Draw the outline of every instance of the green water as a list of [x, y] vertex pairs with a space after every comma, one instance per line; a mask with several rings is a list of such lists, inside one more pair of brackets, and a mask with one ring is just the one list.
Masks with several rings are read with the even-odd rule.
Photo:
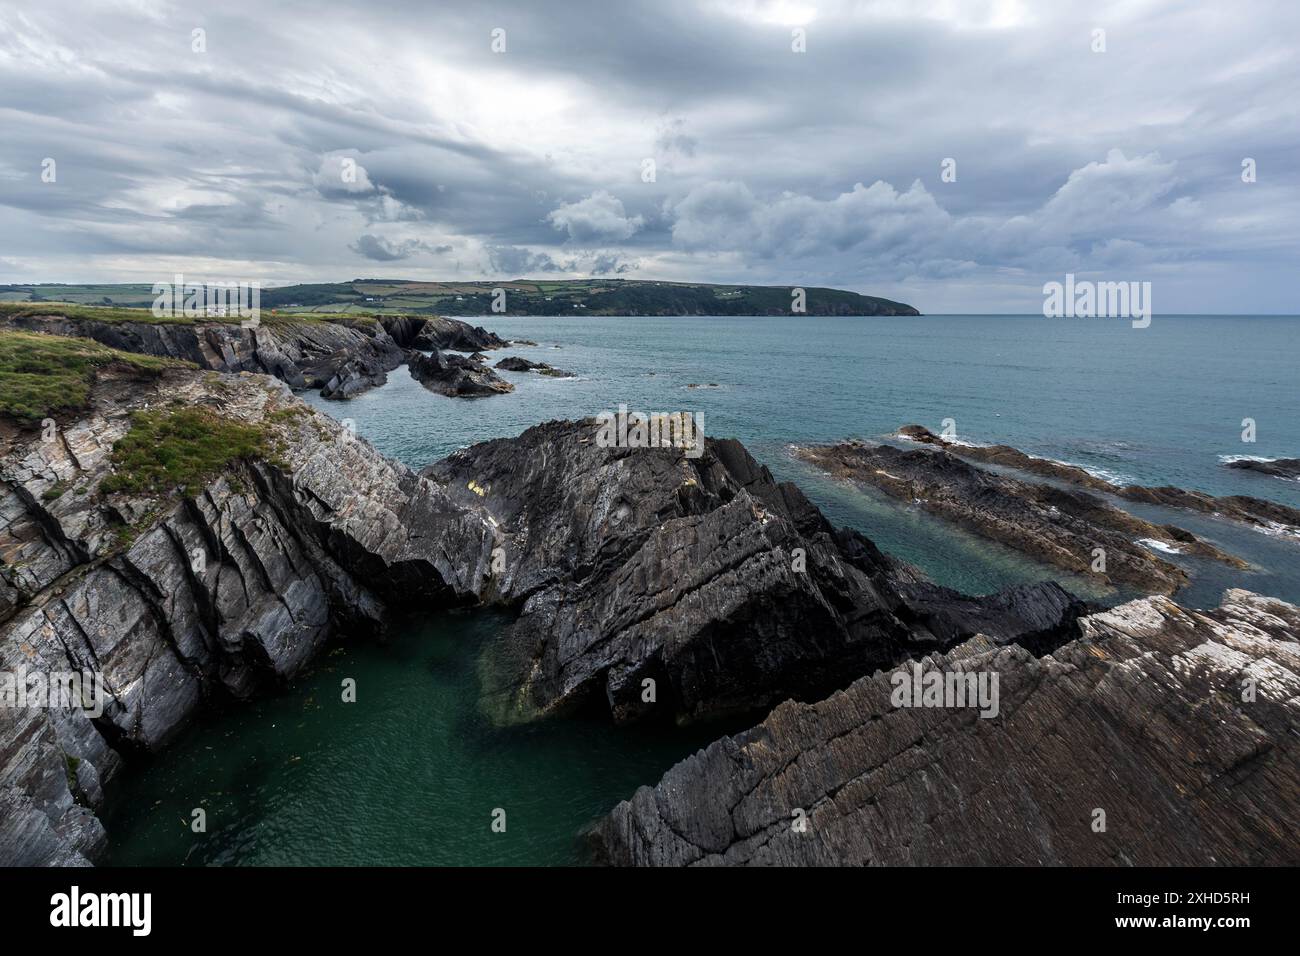
[[[731, 727], [618, 729], [605, 722], [580, 718], [506, 730], [490, 728], [477, 706], [476, 657], [481, 642], [509, 620], [495, 613], [440, 613], [396, 627], [394, 636], [384, 644], [341, 644], [326, 652], [313, 669], [280, 694], [203, 718], [157, 761], [129, 776], [106, 810], [112, 865], [490, 865], [573, 864], [585, 859], [579, 832], [642, 784], [655, 782], [670, 765]], [[192, 833], [193, 809], [206, 812], [206, 833]], [[356, 680], [356, 702], [343, 703], [343, 679]], [[492, 831], [493, 813], [504, 809], [505, 832]]]

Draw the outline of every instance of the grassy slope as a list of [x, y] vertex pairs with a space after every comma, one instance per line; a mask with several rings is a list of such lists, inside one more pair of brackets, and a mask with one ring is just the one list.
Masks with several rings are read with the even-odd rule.
[[146, 376], [156, 376], [169, 367], [180, 367], [184, 364], [173, 360], [118, 351], [87, 339], [61, 337], [18, 331], [0, 330], [0, 414], [28, 423], [38, 422], [47, 417], [84, 408], [97, 371], [116, 365]]
[[160, 410], [141, 410], [133, 413], [129, 432], [115, 444], [112, 458], [115, 471], [101, 482], [100, 491], [161, 495], [174, 493], [194, 494], [237, 459], [270, 457], [268, 437], [263, 427], [224, 418], [205, 408], [179, 406]]

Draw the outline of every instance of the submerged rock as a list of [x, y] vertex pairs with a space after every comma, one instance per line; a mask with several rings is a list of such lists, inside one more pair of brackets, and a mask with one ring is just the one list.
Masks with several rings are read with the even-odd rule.
[[1080, 608], [1052, 584], [987, 599], [948, 600], [954, 593], [923, 583], [912, 569], [886, 556], [857, 532], [834, 528], [792, 483], [779, 483], [734, 440], [706, 440], [695, 458], [682, 448], [600, 448], [595, 420], [537, 425], [516, 439], [481, 442], [422, 472], [446, 486], [457, 502], [483, 505], [496, 522], [498, 566], [488, 590], [500, 600], [523, 604], [520, 618], [487, 651], [484, 671], [494, 715], [501, 720], [524, 720], [594, 704], [621, 722], [645, 719], [691, 720], [763, 707], [787, 697], [820, 694], [909, 654], [939, 649], [994, 624], [1009, 638], [1043, 639], [1067, 629]]
[[[1285, 505], [1248, 496], [1214, 496], [1170, 486], [1120, 485], [1096, 476], [1078, 466], [1032, 456], [1006, 445], [979, 446], [949, 442], [920, 425], [907, 425], [897, 431], [900, 437], [937, 447], [964, 459], [1011, 468], [1136, 502], [1192, 511], [1242, 522], [1268, 532], [1300, 541], [1300, 511]], [[1249, 462], [1232, 462], [1229, 467], [1253, 467]]]
[[1300, 479], [1300, 459], [1276, 459], [1268, 461], [1250, 458], [1241, 458], [1227, 462], [1227, 467], [1244, 470], [1248, 470], [1275, 477], [1291, 479]]
[[[1158, 526], [1122, 510], [1087, 492], [1022, 480], [978, 468], [944, 447], [905, 450], [890, 446], [850, 442], [837, 445], [802, 448], [796, 454], [833, 475], [882, 490], [892, 497], [917, 504], [923, 509], [968, 530], [1064, 570], [1111, 583], [1170, 593], [1187, 583], [1186, 572], [1158, 556], [1146, 542], [1170, 552], [1198, 554], [1244, 569], [1247, 564], [1175, 526]], [[1098, 557], [1097, 549], [1104, 550], [1104, 569], [1094, 571]]]
[[1163, 596], [1145, 598], [1080, 620], [1082, 636], [1044, 657], [976, 637], [948, 654], [925, 659], [924, 671], [998, 675], [998, 716], [986, 719], [972, 706], [897, 706], [912, 668], [875, 674], [815, 704], [785, 702], [753, 729], [718, 741], [672, 768], [655, 787], [643, 787], [596, 826], [590, 838], [597, 860], [618, 865], [1137, 865], [1142, 866], [1295, 865], [1300, 862], [1300, 805], [1294, 800], [1300, 778], [1300, 609], [1283, 602], [1232, 589], [1216, 611], [1187, 611]]
[[569, 378], [576, 377], [574, 373], [552, 367], [548, 364], [535, 362], [517, 356], [509, 356], [497, 362], [495, 367], [502, 370], [524, 372], [532, 371], [547, 376], [561, 378]]
[[411, 375], [428, 389], [450, 397], [477, 397], [511, 392], [515, 387], [499, 377], [485, 364], [457, 354], [435, 350], [428, 357], [418, 352], [412, 352], [409, 364]]

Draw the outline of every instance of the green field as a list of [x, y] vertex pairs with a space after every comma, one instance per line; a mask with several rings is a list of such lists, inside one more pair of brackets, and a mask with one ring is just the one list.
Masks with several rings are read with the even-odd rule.
[[[433, 314], [474, 317], [491, 317], [494, 289], [506, 290], [504, 315], [791, 315], [791, 287], [664, 282], [618, 279], [476, 282], [432, 282], [376, 279], [360, 279], [342, 283], [303, 284], [261, 289], [262, 313], [287, 314]], [[98, 285], [40, 284], [0, 286], [0, 303], [20, 303], [31, 307], [52, 301], [84, 306], [148, 308], [154, 301], [150, 285]], [[906, 304], [844, 290], [806, 287], [806, 312], [810, 315], [916, 315], [917, 311]]]

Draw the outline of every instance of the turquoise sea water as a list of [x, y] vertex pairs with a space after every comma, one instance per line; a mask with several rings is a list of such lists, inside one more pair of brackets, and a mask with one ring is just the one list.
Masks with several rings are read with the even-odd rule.
[[[701, 412], [709, 435], [738, 437], [781, 478], [795, 479], [834, 522], [853, 526], [946, 584], [977, 593], [1025, 580], [1062, 576], [895, 504], [829, 480], [790, 457], [791, 444], [856, 437], [872, 440], [914, 421], [937, 430], [951, 417], [962, 440], [1012, 445], [1033, 454], [1076, 463], [1116, 480], [1263, 497], [1300, 507], [1300, 484], [1224, 467], [1223, 456], [1300, 457], [1300, 317], [1156, 317], [1146, 330], [1121, 320], [994, 316], [934, 316], [903, 318], [566, 318], [488, 318], [482, 323], [502, 335], [539, 343], [501, 350], [577, 372], [576, 381], [505, 372], [516, 392], [479, 400], [448, 399], [428, 392], [399, 368], [386, 386], [345, 404], [303, 396], [337, 418], [349, 418], [379, 450], [418, 468], [474, 441], [517, 434], [538, 421], [594, 415], [624, 403], [634, 410]], [[726, 728], [700, 728], [689, 733], [619, 731], [597, 721], [565, 721], [522, 730], [494, 731], [478, 714], [474, 664], [478, 644], [503, 621], [497, 614], [437, 614], [398, 626], [386, 646], [343, 644], [283, 694], [207, 718], [165, 754], [125, 782], [107, 813], [113, 863], [565, 863], [582, 859], [575, 835], [589, 821]], [[1249, 573], [1191, 560], [1194, 583], [1179, 599], [1203, 607], [1233, 584], [1300, 601], [1300, 545], [1203, 516], [1145, 508], [1144, 516], [1181, 525], [1256, 564]], [[365, 690], [356, 704], [341, 704], [337, 687], [345, 675]], [[208, 809], [208, 833], [189, 832], [190, 809]], [[491, 832], [491, 812], [506, 809], [506, 833]], [[1257, 441], [1242, 442], [1243, 419], [1254, 419]], [[1125, 595], [1087, 593], [1110, 602]]]

